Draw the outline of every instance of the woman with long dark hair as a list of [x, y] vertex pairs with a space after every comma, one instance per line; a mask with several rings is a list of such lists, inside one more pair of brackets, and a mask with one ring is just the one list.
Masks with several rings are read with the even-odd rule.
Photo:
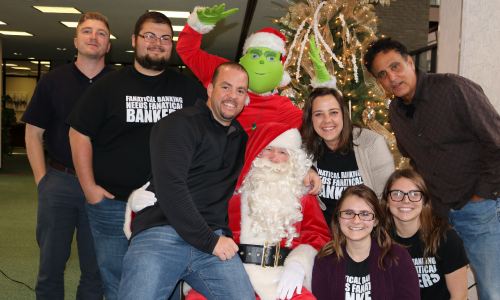
[[421, 299], [444, 300], [467, 299], [468, 294], [467, 281], [467, 272], [466, 267], [469, 263], [463, 243], [457, 232], [444, 220], [435, 214], [432, 207], [428, 190], [422, 177], [415, 171], [408, 169], [395, 171], [390, 177], [385, 186], [381, 204], [385, 207], [388, 226], [389, 230], [396, 242], [407, 247], [419, 275], [421, 294]]
[[336, 203], [344, 189], [352, 185], [364, 184], [375, 191], [378, 198], [382, 196], [383, 188], [387, 179], [395, 170], [393, 158], [383, 137], [372, 131], [353, 126], [346, 103], [339, 90], [327, 88], [317, 88], [310, 95], [304, 106], [303, 121], [300, 129], [304, 147], [313, 157], [317, 164], [318, 173], [323, 182], [323, 189], [320, 198], [324, 204], [323, 211], [327, 224], [331, 224], [331, 219]]
[[386, 228], [386, 217], [377, 197], [373, 191], [364, 185], [350, 186], [344, 191], [337, 204], [331, 225], [332, 233], [332, 239], [319, 251], [314, 263], [312, 278], [312, 293], [319, 300], [360, 299], [389, 300], [393, 299], [420, 300], [418, 277], [409, 254], [405, 249], [393, 242]]

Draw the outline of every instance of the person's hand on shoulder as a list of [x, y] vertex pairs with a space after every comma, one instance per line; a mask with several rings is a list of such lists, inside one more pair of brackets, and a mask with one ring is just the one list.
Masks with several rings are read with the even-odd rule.
[[313, 195], [318, 195], [321, 193], [322, 187], [322, 181], [321, 179], [315, 170], [311, 168], [307, 173], [304, 178], [304, 185], [309, 188], [312, 184], [312, 186], [309, 191], [308, 194]]

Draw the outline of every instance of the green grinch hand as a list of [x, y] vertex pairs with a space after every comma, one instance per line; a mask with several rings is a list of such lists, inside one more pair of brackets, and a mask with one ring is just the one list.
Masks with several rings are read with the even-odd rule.
[[216, 5], [212, 8], [198, 9], [197, 12], [198, 18], [200, 22], [206, 25], [211, 25], [215, 24], [220, 20], [238, 11], [238, 8], [231, 9], [227, 11], [224, 12], [225, 6], [225, 4], [221, 4], [220, 6]]
[[330, 80], [331, 76], [327, 70], [324, 62], [321, 60], [319, 52], [321, 48], [317, 46], [315, 42], [314, 35], [311, 35], [309, 45], [310, 43], [310, 51], [308, 54], [314, 66], [316, 78], [316, 81], [320, 83]]

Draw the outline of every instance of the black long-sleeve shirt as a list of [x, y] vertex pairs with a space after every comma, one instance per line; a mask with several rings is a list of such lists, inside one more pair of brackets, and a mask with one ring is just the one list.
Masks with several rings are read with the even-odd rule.
[[231, 237], [231, 232], [228, 223], [228, 203], [234, 191], [238, 176], [243, 166], [246, 144], [248, 137], [244, 130], [235, 118], [228, 127], [223, 126], [215, 120], [209, 108], [202, 100], [198, 100], [193, 107], [184, 108], [164, 118], [153, 127], [150, 141], [153, 187], [147, 190], [154, 190], [158, 200], [156, 204], [139, 212], [134, 219], [132, 225], [132, 238], [140, 232], [149, 228], [157, 226], [171, 225], [186, 242], [203, 252], [212, 253], [220, 237], [213, 230], [222, 229]]

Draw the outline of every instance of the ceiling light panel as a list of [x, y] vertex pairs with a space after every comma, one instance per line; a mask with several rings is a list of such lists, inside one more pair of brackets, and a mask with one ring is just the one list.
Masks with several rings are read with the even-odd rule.
[[114, 35], [110, 34], [110, 39], [117, 39]]
[[23, 70], [31, 70], [31, 68], [27, 67], [12, 67], [12, 69]]
[[190, 14], [190, 12], [184, 11], [169, 11], [153, 10], [149, 10], [149, 12], [158, 12], [162, 13], [168, 17], [171, 18], [188, 18], [188, 17]]
[[73, 7], [63, 7], [45, 6], [34, 6], [32, 7], [44, 13], [63, 13], [78, 14], [82, 14], [80, 11]]
[[34, 36], [31, 33], [18, 31], [0, 31], [0, 34], [6, 35], [23, 36]]
[[0, 25], [7, 25], [7, 23], [0, 21]]
[[60, 21], [60, 23], [61, 23], [67, 27], [72, 28], [76, 28], [78, 24], [78, 22], [61, 21]]
[[173, 31], [178, 31], [179, 32], [183, 30], [184, 26], [171, 26], [173, 27]]

